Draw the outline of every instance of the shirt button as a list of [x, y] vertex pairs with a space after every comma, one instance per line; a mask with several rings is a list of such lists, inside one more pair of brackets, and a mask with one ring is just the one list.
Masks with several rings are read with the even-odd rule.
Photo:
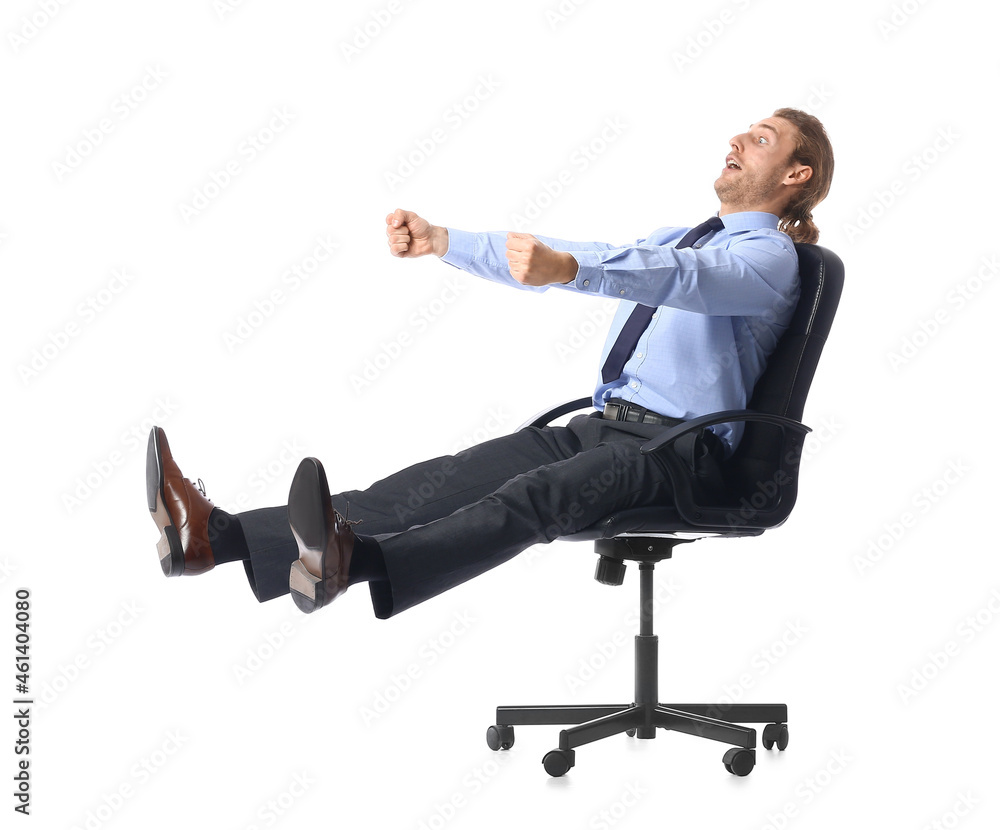
[[633, 389], [637, 389], [638, 387], [638, 383], [633, 381], [631, 384], [631, 386]]
[[643, 354], [642, 353], [638, 353], [637, 352], [636, 357], [641, 359], [643, 356]]
[[583, 283], [584, 287], [586, 287], [590, 285], [590, 281], [589, 280], [585, 280]]
[[620, 295], [624, 296], [626, 292], [625, 291], [624, 289], [623, 289], [619, 291]]
[[652, 319], [657, 319], [658, 315], [658, 313], [654, 313], [652, 316]]

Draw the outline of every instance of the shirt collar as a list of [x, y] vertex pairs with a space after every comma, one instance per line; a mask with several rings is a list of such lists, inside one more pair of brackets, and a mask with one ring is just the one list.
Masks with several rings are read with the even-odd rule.
[[721, 217], [726, 230], [730, 233], [749, 230], [768, 229], [776, 230], [779, 222], [779, 217], [771, 213], [756, 211], [748, 211], [744, 212], [731, 213]]

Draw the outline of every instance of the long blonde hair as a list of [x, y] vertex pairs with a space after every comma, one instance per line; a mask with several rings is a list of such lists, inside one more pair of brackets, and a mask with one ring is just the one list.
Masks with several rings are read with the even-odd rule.
[[795, 242], [816, 243], [819, 238], [819, 230], [813, 221], [812, 210], [829, 194], [834, 168], [834, 158], [832, 146], [823, 125], [815, 116], [793, 108], [782, 108], [775, 111], [773, 115], [789, 121], [797, 128], [796, 144], [791, 156], [792, 162], [812, 167], [812, 175], [808, 181], [786, 206], [785, 211], [779, 222], [779, 230], [786, 232]]

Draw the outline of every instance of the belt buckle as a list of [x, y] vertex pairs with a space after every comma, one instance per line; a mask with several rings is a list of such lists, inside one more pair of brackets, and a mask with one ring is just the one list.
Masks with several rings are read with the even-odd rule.
[[[605, 404], [604, 415], [606, 420], [620, 421], [624, 420], [625, 406], [619, 403], [610, 401]], [[609, 416], [613, 413], [613, 417]]]

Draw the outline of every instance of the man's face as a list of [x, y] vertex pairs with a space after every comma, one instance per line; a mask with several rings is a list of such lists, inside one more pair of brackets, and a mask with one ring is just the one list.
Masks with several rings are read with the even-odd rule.
[[721, 174], [715, 183], [716, 193], [727, 212], [754, 210], [774, 211], [776, 204], [781, 204], [792, 192], [785, 189], [791, 165], [790, 161], [795, 145], [797, 131], [794, 125], [782, 118], [768, 117], [754, 124], [744, 133], [734, 136], [730, 140], [730, 151]]

